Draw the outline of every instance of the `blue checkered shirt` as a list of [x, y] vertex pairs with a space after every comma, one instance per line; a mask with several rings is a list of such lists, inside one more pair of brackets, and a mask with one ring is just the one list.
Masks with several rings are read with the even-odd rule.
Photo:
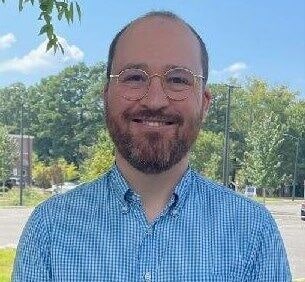
[[13, 282], [52, 281], [74, 282], [115, 281], [194, 281], [225, 282], [242, 281], [273, 282], [291, 281], [291, 275], [283, 242], [275, 222], [267, 210], [262, 206], [204, 178], [189, 168], [176, 186], [172, 197], [163, 211], [152, 224], [147, 221], [139, 196], [134, 193], [115, 165], [110, 171], [96, 181], [83, 185], [67, 193], [53, 197], [36, 208], [32, 214], [23, 232], [18, 248], [13, 271]]

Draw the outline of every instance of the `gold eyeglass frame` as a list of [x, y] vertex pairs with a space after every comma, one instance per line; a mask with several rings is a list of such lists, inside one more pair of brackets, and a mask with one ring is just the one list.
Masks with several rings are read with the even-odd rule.
[[[205, 78], [204, 76], [196, 74], [187, 68], [178, 67], [176, 68], [172, 68], [168, 70], [162, 74], [155, 73], [155, 74], [150, 75], [145, 71], [141, 69], [133, 68], [128, 68], [124, 69], [117, 74], [110, 74], [110, 79], [115, 78], [116, 78], [116, 82], [118, 85], [119, 81], [119, 77], [124, 71], [129, 70], [139, 70], [143, 72], [147, 77], [148, 79], [148, 83], [146, 89], [141, 97], [137, 98], [130, 98], [124, 95], [122, 96], [126, 99], [132, 101], [138, 101], [144, 98], [147, 94], [148, 93], [151, 82], [151, 78], [155, 77], [159, 77], [161, 80], [162, 87], [164, 92], [166, 95], [166, 97], [175, 101], [180, 101], [184, 100], [188, 98], [188, 96], [178, 99], [171, 97], [167, 92], [164, 86], [164, 78], [168, 72], [175, 70], [183, 70], [187, 71], [193, 75], [193, 79], [194, 81], [193, 86], [193, 90], [195, 90], [196, 80], [196, 79], [200, 79], [204, 80]], [[180, 91], [176, 91], [174, 92], [178, 92]]]

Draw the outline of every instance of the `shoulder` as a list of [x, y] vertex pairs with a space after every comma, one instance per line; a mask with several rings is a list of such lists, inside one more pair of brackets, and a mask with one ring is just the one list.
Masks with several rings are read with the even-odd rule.
[[252, 225], [260, 224], [261, 226], [270, 223], [275, 223], [270, 213], [265, 206], [251, 199], [245, 197], [245, 196], [209, 179], [205, 178], [195, 171], [192, 171], [193, 175], [193, 185], [192, 193], [199, 203], [208, 206], [211, 213], [217, 215], [227, 218], [232, 222], [233, 220]]
[[65, 215], [76, 216], [88, 215], [93, 212], [97, 209], [97, 205], [103, 205], [107, 197], [109, 189], [109, 177], [110, 171], [103, 175], [99, 178], [90, 182], [81, 184], [72, 190], [65, 193], [56, 195], [43, 202], [36, 207], [33, 212], [31, 217], [39, 217], [43, 216], [47, 221], [55, 221]]

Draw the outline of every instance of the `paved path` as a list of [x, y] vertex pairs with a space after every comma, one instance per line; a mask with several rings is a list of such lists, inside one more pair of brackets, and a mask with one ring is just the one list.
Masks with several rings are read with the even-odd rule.
[[[278, 204], [267, 204], [266, 206], [271, 212], [275, 219], [284, 240], [294, 279], [301, 278], [305, 278], [305, 221], [300, 221], [300, 202], [284, 201]], [[23, 228], [29, 216], [33, 209], [25, 208], [12, 208], [0, 209], [0, 248], [5, 247], [16, 247]]]
[[7, 247], [16, 247], [23, 228], [27, 220], [33, 209], [27, 208], [9, 208], [1, 209], [0, 207], [0, 248]]

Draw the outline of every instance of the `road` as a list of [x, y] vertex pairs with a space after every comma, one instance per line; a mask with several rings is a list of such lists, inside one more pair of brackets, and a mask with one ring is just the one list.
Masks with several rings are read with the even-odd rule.
[[[282, 201], [278, 203], [267, 204], [266, 207], [270, 210], [276, 221], [283, 238], [286, 248], [293, 276], [294, 279], [301, 278], [305, 278], [305, 221], [300, 221], [300, 208], [301, 202], [299, 201], [291, 202], [293, 201]], [[5, 247], [16, 247], [23, 228], [32, 210], [27, 208], [12, 208], [0, 209], [0, 248]]]
[[23, 228], [27, 220], [33, 209], [27, 208], [0, 208], [0, 248], [7, 247], [16, 247]]
[[301, 201], [297, 201], [293, 202], [289, 200], [274, 204], [267, 204], [266, 206], [271, 212], [276, 221], [284, 241], [293, 276], [294, 279], [301, 278], [305, 278], [305, 221], [300, 220], [300, 213]]

